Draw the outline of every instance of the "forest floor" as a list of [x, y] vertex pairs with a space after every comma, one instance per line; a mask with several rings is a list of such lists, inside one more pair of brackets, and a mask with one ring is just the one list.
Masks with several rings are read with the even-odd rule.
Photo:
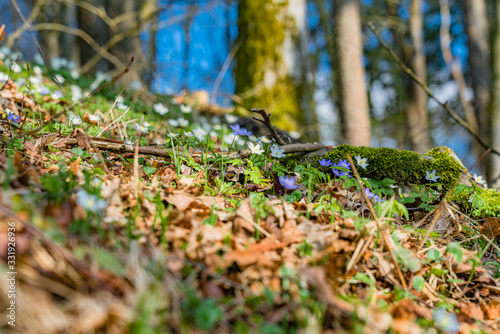
[[[292, 152], [317, 150], [321, 145], [278, 145], [264, 135], [266, 127], [235, 116], [207, 103], [204, 93], [181, 96], [153, 96], [141, 89], [122, 91], [115, 85], [97, 88], [110, 79], [100, 74], [95, 78], [79, 78], [62, 59], [52, 63], [62, 87], [52, 81], [45, 65], [19, 66], [7, 57], [0, 64], [0, 256], [1, 260], [0, 299], [2, 332], [23, 333], [356, 333], [500, 333], [500, 220], [494, 217], [500, 208], [487, 200], [481, 178], [476, 176], [470, 185], [455, 184], [449, 195], [466, 193], [468, 200], [455, 203], [439, 185], [439, 175], [429, 170], [425, 176], [427, 184], [406, 186], [387, 177], [380, 180], [358, 178], [357, 171], [377, 163], [358, 155], [333, 161], [326, 159], [309, 163], [290, 163]], [[96, 87], [98, 91], [89, 98], [83, 98]]]

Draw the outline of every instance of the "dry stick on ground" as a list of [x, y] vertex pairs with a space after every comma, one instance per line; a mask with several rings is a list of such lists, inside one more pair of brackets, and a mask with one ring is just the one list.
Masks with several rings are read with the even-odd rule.
[[407, 67], [388, 45], [385, 42], [375, 29], [372, 23], [370, 21], [368, 25], [370, 29], [375, 35], [381, 45], [397, 63], [403, 71], [409, 75], [411, 79], [421, 86], [428, 95], [431, 98], [439, 104], [455, 121], [469, 132], [477, 141], [484, 149], [489, 149], [494, 153], [500, 156], [500, 151], [493, 148], [484, 142], [479, 136], [476, 131], [474, 131], [468, 123], [459, 116], [450, 108], [448, 104], [442, 102], [431, 92], [429, 87], [418, 78], [411, 69]]
[[249, 111], [260, 114], [263, 118], [263, 120], [259, 119], [260, 118], [253, 117], [254, 120], [258, 121], [266, 126], [270, 132], [271, 137], [275, 139], [277, 143], [281, 146], [286, 145], [286, 144], [278, 135], [275, 128], [272, 124], [270, 120], [270, 113], [265, 113], [265, 109], [260, 109], [254, 108]]
[[365, 192], [365, 188], [363, 184], [360, 179], [357, 169], [353, 161], [351, 156], [347, 153], [347, 157], [350, 163], [355, 177], [361, 189], [362, 189], [361, 193], [368, 207], [379, 230], [383, 240], [390, 254], [392, 260], [395, 267], [404, 290], [407, 290], [407, 285], [394, 253], [389, 238], [391, 237], [387, 235], [387, 231], [381, 223], [378, 218], [376, 213], [367, 196]]
[[[104, 138], [89, 137], [89, 143], [101, 149], [116, 152], [121, 152], [134, 153], [135, 149], [134, 145], [127, 145], [122, 141]], [[284, 153], [289, 153], [310, 152], [323, 149], [327, 146], [320, 144], [291, 144], [280, 147], [284, 149]], [[141, 154], [145, 154], [163, 157], [170, 157], [169, 150], [159, 147], [150, 147], [140, 146], [137, 151]], [[238, 158], [244, 158], [251, 155], [251, 149], [246, 149], [229, 155], [225, 154], [222, 154], [231, 159]], [[67, 138], [66, 145], [74, 145], [79, 144], [75, 138]], [[192, 157], [198, 157], [202, 155], [202, 153], [192, 153]]]

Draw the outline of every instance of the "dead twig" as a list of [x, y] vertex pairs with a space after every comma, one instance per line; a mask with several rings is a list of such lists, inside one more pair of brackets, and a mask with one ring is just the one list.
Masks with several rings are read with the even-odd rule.
[[260, 122], [266, 126], [270, 132], [271, 137], [276, 140], [277, 143], [281, 146], [286, 145], [286, 144], [278, 135], [275, 128], [272, 124], [270, 120], [270, 113], [266, 113], [264, 108], [263, 109], [254, 108], [249, 111], [259, 114], [263, 117], [263, 120], [259, 119], [260, 118], [253, 117], [253, 119]]
[[407, 289], [407, 285], [401, 270], [394, 253], [391, 243], [390, 237], [387, 232], [385, 226], [383, 227], [379, 219], [365, 192], [365, 188], [362, 182], [361, 182], [359, 174], [350, 154], [347, 154], [347, 158], [351, 165], [353, 173], [361, 189], [361, 193], [368, 207], [379, 230], [383, 240], [390, 254], [392, 260], [397, 272], [403, 288], [405, 290]]

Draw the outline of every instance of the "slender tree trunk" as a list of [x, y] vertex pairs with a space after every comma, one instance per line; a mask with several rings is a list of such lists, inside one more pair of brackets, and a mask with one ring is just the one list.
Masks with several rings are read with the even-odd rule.
[[[61, 33], [58, 31], [47, 30], [39, 31], [40, 41], [41, 46], [44, 53], [46, 57], [49, 61], [54, 58], [59, 57], [61, 53], [60, 45], [59, 44], [59, 40]], [[61, 4], [55, 1], [49, 1], [43, 5], [37, 20], [38, 22], [42, 22], [61, 23]], [[36, 0], [31, 0], [31, 3], [35, 4]]]
[[[474, 107], [477, 117], [480, 137], [488, 142], [490, 135], [489, 130], [489, 124], [488, 109], [490, 104], [491, 74], [490, 52], [489, 41], [488, 20], [486, 10], [486, 4], [484, 0], [463, 0], [464, 11], [466, 15], [466, 30], [468, 35], [469, 57], [469, 63], [471, 71], [472, 81], [472, 86], [474, 93]], [[479, 167], [480, 173], [484, 173], [485, 167], [484, 161]]]
[[357, 0], [335, 0], [334, 4], [336, 52], [337, 57], [336, 66], [338, 78], [338, 85], [341, 118], [343, 123], [343, 131], [345, 140], [348, 144], [362, 146], [370, 146], [370, 121], [365, 80], [364, 76], [365, 72], [363, 62], [363, 49], [359, 5]]
[[[120, 79], [120, 81], [123, 85], [128, 86], [134, 82], [141, 82], [141, 66], [144, 66], [144, 56], [141, 47], [140, 35], [133, 35], [135, 36], [130, 36], [118, 43], [110, 49], [110, 52], [118, 58], [123, 64], [127, 64], [134, 56], [134, 63], [129, 72]], [[117, 34], [127, 30], [132, 26], [136, 25], [142, 18], [138, 15], [131, 14], [138, 11], [142, 0], [107, 0], [107, 14], [113, 19], [115, 19], [121, 15], [130, 15], [127, 19], [123, 20], [117, 24]]]
[[[495, 7], [494, 26], [492, 42], [493, 42], [492, 54], [493, 74], [491, 104], [491, 133], [492, 145], [497, 151], [500, 147], [500, 0], [495, 0], [494, 3]], [[491, 181], [488, 185], [495, 188], [500, 189], [500, 157], [492, 154], [489, 161], [489, 175], [488, 180]]]
[[[424, 90], [419, 85], [412, 81], [410, 88], [408, 105], [406, 109], [410, 140], [413, 150], [419, 153], [426, 153], [430, 148], [427, 109], [427, 96]], [[423, 19], [422, 12], [422, 8], [423, 4], [422, 0], [413, 0], [411, 6], [410, 28], [410, 32], [412, 44], [411, 67], [418, 78], [426, 83], [426, 63]]]
[[[307, 27], [306, 21], [306, 0], [287, 0], [278, 2], [263, 0], [240, 0], [238, 8], [239, 13], [238, 24], [239, 39], [244, 41], [235, 56], [235, 75], [236, 83], [235, 92], [242, 100], [241, 104], [246, 108], [265, 108], [273, 114], [272, 119], [275, 124], [285, 130], [298, 130], [305, 134], [304, 128], [308, 128], [314, 120], [310, 96], [305, 79], [307, 69], [305, 65], [307, 61], [304, 52], [305, 45], [303, 41]], [[308, 135], [317, 136], [318, 131], [311, 131]]]
[[[78, 5], [77, 14], [79, 28], [86, 32], [88, 34], [100, 45], [105, 45], [105, 44], [109, 37], [108, 31], [108, 27], [103, 20], [94, 14]], [[83, 40], [79, 38], [78, 40], [80, 64], [84, 64], [88, 61], [95, 55], [96, 51], [92, 48]], [[95, 67], [90, 72], [91, 74], [97, 71], [105, 72], [109, 70], [110, 64], [102, 58]], [[101, 0], [85, 0], [88, 4], [97, 8], [104, 10]]]

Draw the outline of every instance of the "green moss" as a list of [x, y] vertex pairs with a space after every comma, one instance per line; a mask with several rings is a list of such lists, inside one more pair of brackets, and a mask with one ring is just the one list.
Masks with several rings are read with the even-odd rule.
[[[368, 165], [366, 169], [356, 166], [361, 177], [373, 179], [379, 179], [390, 178], [394, 180], [399, 184], [427, 184], [432, 183], [424, 177], [426, 177], [426, 171], [431, 171], [436, 170], [436, 174], [440, 177], [438, 182], [442, 184], [445, 190], [451, 187], [460, 176], [463, 169], [462, 165], [458, 162], [449, 154], [454, 151], [445, 147], [439, 147], [430, 151], [424, 156], [412, 151], [399, 150], [391, 148], [382, 148], [360, 147], [352, 146], [344, 144], [339, 146], [322, 156], [313, 157], [312, 162], [317, 164], [319, 160], [324, 158], [331, 159], [333, 163], [337, 163], [341, 159], [346, 159], [347, 153], [349, 153], [355, 162], [355, 156], [359, 155], [363, 158], [367, 158]], [[299, 156], [285, 158], [283, 163], [287, 168], [291, 168], [299, 162], [300, 158]]]
[[[458, 193], [454, 193], [450, 196], [449, 200], [456, 203], [460, 206], [460, 209], [469, 214], [473, 218], [477, 218], [496, 217], [500, 216], [500, 193], [495, 189], [483, 189], [470, 187]], [[479, 197], [478, 200], [474, 202], [468, 202], [473, 197], [469, 194], [474, 190]]]

